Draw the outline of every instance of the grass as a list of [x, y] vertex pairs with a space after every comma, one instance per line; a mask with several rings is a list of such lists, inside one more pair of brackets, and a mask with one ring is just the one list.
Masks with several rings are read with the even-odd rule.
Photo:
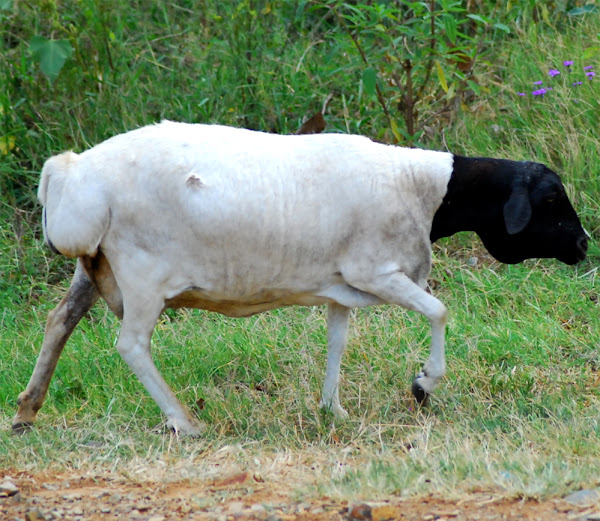
[[[426, 358], [430, 342], [428, 325], [422, 317], [391, 306], [354, 311], [343, 368], [341, 398], [351, 417], [340, 424], [317, 409], [326, 358], [325, 313], [321, 308], [290, 308], [243, 319], [231, 319], [196, 310], [167, 311], [153, 335], [153, 355], [160, 370], [182, 401], [194, 409], [209, 427], [201, 440], [176, 439], [163, 431], [163, 416], [114, 349], [120, 324], [102, 303], [96, 306], [68, 341], [34, 431], [21, 438], [9, 433], [17, 395], [27, 383], [42, 341], [45, 318], [66, 289], [73, 262], [51, 255], [41, 243], [34, 189], [41, 164], [48, 155], [70, 147], [80, 150], [114, 133], [165, 117], [193, 121], [214, 121], [290, 133], [334, 92], [326, 117], [331, 129], [376, 131], [382, 120], [354, 94], [357, 86], [341, 58], [333, 24], [318, 9], [293, 11], [287, 2], [275, 3], [265, 17], [244, 16], [244, 8], [265, 9], [267, 4], [244, 2], [237, 12], [229, 3], [209, 3], [202, 14], [181, 5], [150, 2], [147, 9], [126, 9], [87, 1], [83, 10], [68, 2], [43, 4], [48, 25], [26, 8], [9, 15], [11, 37], [3, 37], [0, 73], [1, 134], [14, 136], [17, 149], [1, 156], [0, 246], [0, 467], [35, 469], [59, 466], [127, 471], [140, 464], [200, 467], [205, 457], [229, 446], [241, 446], [237, 457], [246, 465], [271, 453], [277, 462], [290, 452], [324, 471], [313, 492], [351, 496], [441, 492], [450, 496], [484, 488], [524, 497], [545, 497], [600, 485], [599, 368], [598, 206], [600, 199], [596, 83], [588, 83], [580, 104], [574, 104], [571, 91], [541, 100], [515, 96], [522, 87], [568, 57], [597, 63], [599, 15], [588, 15], [584, 23], [557, 17], [557, 26], [515, 20], [512, 35], [487, 50], [489, 76], [479, 76], [483, 93], [464, 105], [448, 126], [425, 145], [467, 154], [540, 160], [560, 172], [592, 238], [589, 259], [573, 268], [546, 259], [509, 267], [495, 263], [469, 233], [437, 243], [430, 286], [451, 312], [447, 335], [448, 373], [427, 410], [416, 408], [409, 391], [411, 379]], [[21, 44], [36, 31], [49, 33], [51, 29], [60, 37], [73, 33], [74, 57], [51, 86]], [[264, 20], [275, 38], [264, 45]], [[361, 115], [368, 113], [371, 127], [360, 127]]]
[[0, 370], [7, 377], [3, 386], [0, 466], [42, 467], [65, 463], [77, 467], [123, 465], [162, 458], [192, 460], [226, 445], [240, 443], [253, 452], [308, 451], [339, 456], [345, 447], [359, 451], [358, 464], [342, 475], [332, 475], [332, 490], [345, 495], [373, 492], [380, 496], [400, 489], [409, 494], [433, 491], [460, 493], [482, 487], [497, 487], [511, 495], [538, 497], [596, 484], [597, 475], [600, 391], [598, 387], [598, 318], [588, 313], [598, 293], [590, 263], [573, 270], [553, 263], [507, 267], [483, 262], [475, 268], [466, 262], [479, 251], [466, 249], [449, 255], [440, 247], [432, 280], [441, 280], [436, 292], [451, 308], [448, 332], [448, 374], [427, 411], [416, 409], [409, 392], [410, 380], [425, 358], [429, 341], [427, 324], [420, 317], [389, 307], [354, 312], [350, 342], [344, 362], [342, 401], [352, 414], [348, 421], [337, 425], [317, 408], [325, 361], [325, 327], [323, 310], [316, 308], [287, 309], [237, 321], [198, 311], [170, 312], [160, 323], [153, 338], [155, 361], [180, 398], [190, 406], [203, 399], [199, 415], [209, 426], [202, 441], [174, 440], [162, 430], [161, 414], [115, 351], [118, 321], [101, 305], [77, 328], [59, 364], [35, 432], [19, 439], [8, 432], [14, 398], [28, 379], [41, 339], [41, 325], [51, 305], [28, 310], [11, 329], [13, 338]]

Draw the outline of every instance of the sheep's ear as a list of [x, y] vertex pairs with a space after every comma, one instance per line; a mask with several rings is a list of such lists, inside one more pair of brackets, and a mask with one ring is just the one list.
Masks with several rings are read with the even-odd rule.
[[532, 208], [529, 200], [529, 196], [526, 183], [523, 181], [515, 183], [511, 194], [503, 209], [505, 224], [507, 232], [511, 235], [519, 233], [526, 227], [530, 220], [532, 215]]
[[306, 134], [316, 134], [320, 133], [325, 129], [326, 125], [322, 112], [317, 112], [310, 118], [300, 127], [296, 133], [297, 135]]

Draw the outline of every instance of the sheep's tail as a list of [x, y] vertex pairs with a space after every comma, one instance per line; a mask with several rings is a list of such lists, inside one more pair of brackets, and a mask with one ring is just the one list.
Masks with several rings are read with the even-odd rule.
[[94, 256], [109, 225], [110, 213], [103, 188], [93, 174], [87, 175], [80, 167], [78, 154], [67, 152], [47, 160], [42, 170], [38, 194], [38, 198], [43, 207], [43, 228], [45, 241], [53, 251], [72, 257], [79, 257], [85, 255]]

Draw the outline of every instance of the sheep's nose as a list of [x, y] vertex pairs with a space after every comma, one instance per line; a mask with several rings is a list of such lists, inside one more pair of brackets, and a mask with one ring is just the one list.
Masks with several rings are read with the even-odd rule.
[[586, 237], [587, 236], [584, 235], [580, 236], [576, 243], [577, 249], [579, 250], [582, 259], [585, 258], [588, 246], [588, 242]]

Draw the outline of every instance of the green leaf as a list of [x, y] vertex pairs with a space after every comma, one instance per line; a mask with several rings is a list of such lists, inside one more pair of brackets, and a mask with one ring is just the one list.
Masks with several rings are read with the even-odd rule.
[[367, 67], [363, 72], [362, 79], [364, 87], [365, 93], [369, 96], [374, 96], [376, 89], [376, 80], [377, 76], [376, 71], [373, 67]]
[[593, 4], [587, 4], [585, 5], [580, 7], [576, 7], [570, 10], [567, 14], [571, 16], [576, 16], [580, 15], [587, 14], [598, 11], [598, 6]]
[[0, 0], [0, 11], [8, 11], [12, 9], [13, 0]]
[[16, 141], [14, 136], [2, 136], [0, 139], [0, 155], [6, 155], [10, 152], [14, 150], [16, 146]]
[[508, 35], [511, 31], [510, 29], [507, 25], [500, 23], [495, 23], [493, 26], [493, 27], [501, 30], [507, 33]]
[[479, 15], [473, 14], [468, 14], [467, 17], [479, 22], [486, 24], [490, 22], [490, 20]]
[[457, 24], [455, 18], [452, 16], [444, 16], [444, 25], [446, 34], [450, 41], [454, 44], [456, 43], [457, 31]]
[[437, 71], [440, 84], [443, 90], [447, 93], [448, 93], [448, 87], [445, 75], [443, 70], [439, 62], [436, 61]]
[[30, 40], [29, 44], [34, 57], [40, 64], [41, 71], [53, 82], [58, 76], [67, 59], [71, 57], [72, 53], [72, 48], [69, 40], [50, 40], [42, 36], [36, 35]]
[[391, 121], [391, 130], [397, 142], [401, 142], [402, 140], [402, 134], [401, 136], [400, 130], [395, 120], [391, 118], [390, 123]]
[[481, 90], [480, 86], [476, 83], [471, 80], [467, 80], [467, 83], [473, 92], [477, 95], [479, 95]]

